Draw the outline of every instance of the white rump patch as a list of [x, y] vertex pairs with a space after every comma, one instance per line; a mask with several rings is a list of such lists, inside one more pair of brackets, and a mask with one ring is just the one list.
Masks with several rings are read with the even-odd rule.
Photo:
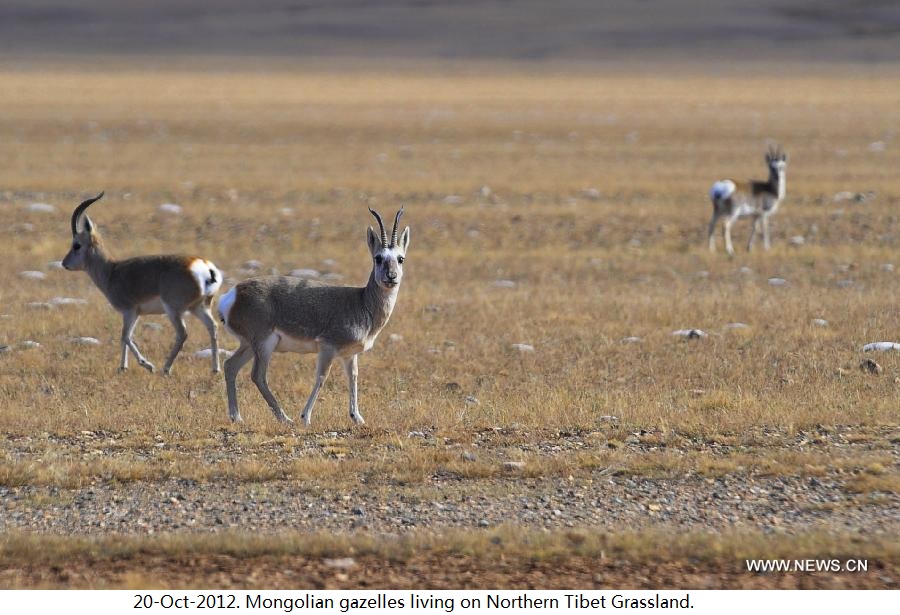
[[712, 186], [710, 190], [710, 196], [712, 200], [718, 200], [730, 197], [736, 191], [736, 184], [730, 180], [722, 180], [720, 181], [716, 181]]
[[196, 279], [202, 295], [205, 296], [212, 296], [220, 288], [223, 278], [221, 273], [214, 264], [209, 261], [202, 259], [195, 259], [190, 266], [191, 273]]
[[236, 287], [232, 287], [228, 292], [221, 296], [218, 302], [218, 311], [221, 321], [227, 325], [229, 313], [234, 304], [236, 297]]

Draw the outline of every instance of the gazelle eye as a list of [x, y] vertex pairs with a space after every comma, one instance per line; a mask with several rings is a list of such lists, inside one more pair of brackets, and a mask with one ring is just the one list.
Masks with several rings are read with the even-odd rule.
[[73, 250], [78, 251], [81, 247], [81, 245], [77, 243], [76, 243], [74, 244], [73, 245]]
[[405, 257], [401, 256], [400, 255], [397, 259], [397, 260], [399, 264], [403, 264], [405, 259]]
[[381, 265], [383, 261], [383, 257], [381, 255], [377, 255], [375, 258], [375, 260], [376, 264]]

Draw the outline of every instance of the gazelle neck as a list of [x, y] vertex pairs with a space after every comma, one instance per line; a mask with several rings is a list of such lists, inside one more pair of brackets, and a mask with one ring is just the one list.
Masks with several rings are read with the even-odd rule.
[[779, 200], [783, 199], [786, 193], [786, 173], [785, 169], [770, 168], [769, 182], [772, 192], [776, 194]]
[[370, 275], [367, 285], [363, 290], [363, 304], [366, 311], [371, 319], [372, 333], [376, 333], [382, 329], [389, 319], [395, 304], [399, 288], [399, 285], [390, 289], [386, 289], [378, 285], [375, 279], [375, 273], [373, 269]]
[[107, 285], [115, 262], [110, 258], [98, 238], [91, 247], [89, 252], [85, 259], [85, 269], [92, 280], [100, 289], [105, 291]]

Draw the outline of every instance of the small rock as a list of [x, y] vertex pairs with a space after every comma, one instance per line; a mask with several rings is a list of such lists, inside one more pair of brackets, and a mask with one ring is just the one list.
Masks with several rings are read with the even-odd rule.
[[25, 279], [36, 280], [44, 280], [47, 276], [44, 272], [31, 270], [19, 272], [20, 277]]
[[279, 214], [286, 217], [289, 217], [293, 215], [295, 211], [293, 208], [289, 207], [284, 207], [279, 209]]
[[313, 278], [313, 279], [321, 277], [322, 274], [318, 271], [313, 269], [294, 269], [288, 274], [292, 277], [305, 278]]
[[480, 527], [487, 527], [491, 524], [490, 523], [487, 519], [483, 519], [479, 520], [478, 525]]
[[343, 275], [335, 272], [330, 272], [322, 275], [321, 278], [323, 281], [330, 282], [334, 282], [339, 281], [343, 279]]
[[480, 404], [479, 400], [475, 397], [471, 395], [467, 395], [464, 400], [467, 405], [476, 406]]
[[880, 266], [880, 270], [884, 272], [892, 272], [896, 269], [895, 268], [894, 264], [890, 263], [885, 263]]
[[55, 306], [68, 305], [83, 305], [88, 303], [87, 300], [79, 298], [63, 297], [54, 297], [49, 300], [49, 303]]
[[448, 195], [442, 200], [443, 204], [448, 205], [458, 205], [464, 203], [464, 197], [457, 195]]
[[871, 359], [865, 358], [859, 365], [860, 370], [866, 373], [873, 375], [879, 375], [883, 373], [883, 368], [878, 363]]
[[81, 345], [99, 345], [102, 343], [97, 338], [91, 337], [83, 336], [81, 337], [76, 337], [72, 339], [73, 343]]
[[355, 567], [356, 563], [354, 559], [350, 557], [346, 557], [344, 558], [328, 558], [323, 560], [323, 564], [329, 568], [340, 569], [347, 569]]
[[601, 194], [599, 190], [595, 188], [587, 188], [582, 191], [582, 196], [588, 199], [593, 200], [598, 200], [601, 198]]
[[602, 415], [598, 417], [599, 422], [600, 421], [607, 422], [615, 422], [619, 421], [619, 418], [613, 415]]
[[768, 279], [768, 284], [772, 286], [786, 286], [787, 282], [785, 279], [777, 277], [773, 277]]
[[0, 345], [0, 354], [11, 352], [11, 348], [9, 345], [3, 344], [4, 345]]
[[792, 236], [789, 241], [789, 244], [793, 246], [798, 247], [805, 245], [806, 241], [804, 236], [798, 235], [796, 236]]
[[359, 506], [351, 508], [351, 513], [357, 516], [365, 516], [366, 512], [365, 508]]
[[636, 344], [641, 342], [643, 340], [639, 337], [635, 336], [628, 336], [630, 337], [621, 338], [620, 343], [625, 344]]
[[491, 283], [491, 286], [495, 288], [516, 288], [516, 282], [509, 280], [502, 279], [500, 280], [496, 280]]
[[444, 385], [445, 389], [451, 392], [457, 392], [461, 390], [461, 386], [459, 383], [455, 382], [448, 382]]
[[175, 215], [180, 215], [183, 211], [181, 206], [173, 203], [164, 203], [158, 206], [158, 211], [168, 214]]
[[56, 260], [47, 262], [47, 268], [53, 270], [64, 270], [63, 264], [61, 260]]
[[476, 458], [475, 454], [469, 451], [464, 451], [462, 454], [462, 459], [468, 462], [475, 462]]
[[482, 198], [488, 198], [491, 196], [492, 192], [491, 188], [487, 185], [483, 185], [479, 190], [479, 193]]
[[842, 279], [844, 280], [839, 280], [836, 282], [836, 286], [840, 288], [848, 288], [853, 286], [855, 282], [851, 279]]
[[725, 329], [731, 330], [742, 329], [750, 329], [749, 325], [739, 322], [734, 322], [725, 325]]
[[677, 330], [672, 332], [672, 335], [682, 337], [686, 339], [697, 339], [709, 337], [707, 333], [699, 329], [691, 329], [683, 329]]
[[811, 320], [811, 323], [816, 326], [823, 327], [827, 327], [828, 325], [828, 321], [824, 319], [820, 318], [815, 318]]
[[389, 341], [395, 343], [399, 342], [403, 340], [403, 336], [399, 334], [393, 333], [391, 333], [388, 337]]
[[241, 265], [241, 269], [252, 271], [258, 271], [262, 269], [264, 265], [261, 261], [253, 259], [255, 260], [249, 260]]
[[878, 140], [880, 141], [875, 141], [869, 144], [868, 149], [871, 152], [881, 152], [885, 151], [886, 147], [886, 142]]
[[738, 272], [744, 275], [749, 275], [753, 273], [752, 269], [746, 266], [741, 266], [743, 267], [739, 268]]
[[30, 302], [25, 304], [27, 308], [31, 309], [42, 310], [48, 310], [55, 309], [54, 305], [48, 302]]
[[19, 347], [23, 349], [36, 349], [41, 347], [41, 344], [35, 341], [31, 340], [25, 340], [19, 344]]
[[[212, 354], [212, 348], [204, 348], [206, 349], [199, 350], [193, 353], [192, 357], [196, 359], [207, 359], [211, 358]], [[219, 348], [218, 352], [220, 356], [230, 357], [234, 353], [225, 349]]]
[[153, 331], [159, 331], [163, 330], [163, 326], [161, 324], [153, 322], [142, 323], [143, 328], [152, 330]]
[[421, 431], [411, 431], [409, 432], [408, 433], [408, 438], [413, 438], [413, 437], [425, 439], [427, 437], [425, 433]]
[[536, 350], [533, 345], [522, 343], [511, 343], [511, 348], [520, 352], [525, 353], [532, 353]]
[[862, 352], [883, 351], [900, 350], [900, 343], [883, 341], [881, 342], [877, 342], [869, 343], [863, 346]]
[[524, 469], [526, 464], [522, 461], [507, 461], [502, 464], [504, 469], [512, 471], [513, 470], [520, 470]]
[[32, 203], [27, 206], [27, 211], [34, 213], [55, 213], [56, 207], [50, 204], [37, 202], [38, 203]]

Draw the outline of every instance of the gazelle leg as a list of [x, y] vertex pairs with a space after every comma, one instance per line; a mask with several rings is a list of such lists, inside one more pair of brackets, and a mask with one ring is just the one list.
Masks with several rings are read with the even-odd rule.
[[175, 341], [166, 360], [163, 371], [164, 375], [170, 375], [174, 361], [181, 350], [187, 337], [187, 334], [183, 318], [183, 314], [174, 309], [169, 306], [164, 304], [165, 311], [172, 324], [175, 329], [176, 336]]
[[357, 395], [358, 365], [358, 354], [351, 357], [343, 361], [344, 369], [348, 379], [349, 399], [349, 406], [350, 418], [357, 424], [364, 424], [364, 420], [359, 411]]
[[766, 250], [770, 249], [770, 240], [768, 219], [768, 215], [763, 215], [762, 220], [763, 241], [764, 249]]
[[315, 383], [302, 413], [301, 417], [305, 425], [309, 426], [311, 422], [311, 413], [321, 388], [327, 378], [330, 367], [335, 355], [334, 350], [329, 347], [323, 347], [317, 355]]
[[732, 242], [731, 233], [731, 228], [737, 218], [732, 217], [728, 217], [723, 226], [723, 232], [725, 243], [725, 247], [727, 252], [730, 256], [734, 256], [734, 250]]
[[710, 252], [715, 252], [715, 239], [714, 234], [716, 225], [720, 216], [719, 212], [715, 209], [713, 215], [708, 226], [708, 243]]
[[220, 369], [217, 336], [216, 326], [208, 305], [202, 303], [193, 309], [193, 313], [204, 325], [209, 333], [211, 345], [212, 357], [212, 369], [213, 373], [218, 373]]
[[760, 223], [760, 217], [754, 217], [753, 222], [752, 220], [750, 235], [748, 240], [747, 251], [751, 252], [756, 233]]
[[119, 371], [123, 371], [127, 369], [127, 354], [126, 349], [131, 350], [140, 365], [152, 373], [156, 370], [153, 364], [147, 360], [142, 356], [133, 339], [133, 332], [139, 316], [136, 310], [128, 310], [123, 313], [122, 346], [123, 344], [122, 360], [120, 366]]
[[228, 404], [229, 417], [234, 422], [241, 422], [242, 420], [238, 406], [236, 388], [236, 378], [239, 372], [253, 356], [252, 347], [242, 340], [239, 349], [228, 359], [224, 363], [224, 371]]
[[262, 344], [258, 344], [253, 348], [255, 359], [251, 375], [252, 380], [270, 407], [278, 421], [285, 423], [292, 423], [293, 421], [286, 415], [269, 388], [267, 381], [267, 369], [273, 352], [278, 343], [278, 337], [274, 335], [270, 335]]

